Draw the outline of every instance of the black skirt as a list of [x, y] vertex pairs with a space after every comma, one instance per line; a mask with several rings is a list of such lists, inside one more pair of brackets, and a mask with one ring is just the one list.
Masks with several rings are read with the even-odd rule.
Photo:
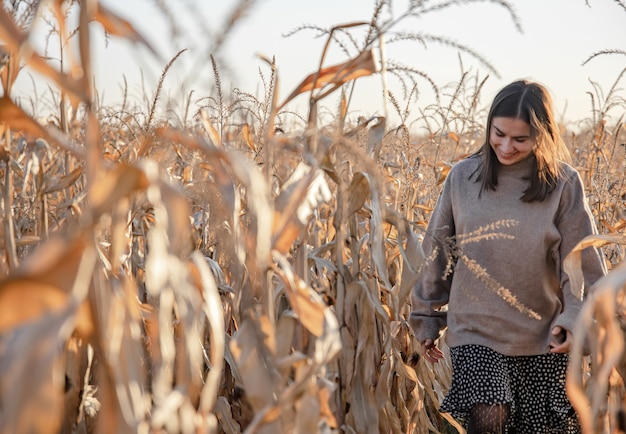
[[556, 354], [550, 353], [533, 356], [506, 356], [486, 347], [477, 345], [466, 345], [450, 349], [452, 365], [452, 380], [450, 388], [441, 405], [440, 411], [449, 413], [466, 427], [470, 410], [474, 404], [510, 404], [511, 413], [505, 433], [560, 434], [579, 434], [581, 429], [577, 416], [567, 397], [565, 390], [566, 373], [569, 359], [567, 354]]

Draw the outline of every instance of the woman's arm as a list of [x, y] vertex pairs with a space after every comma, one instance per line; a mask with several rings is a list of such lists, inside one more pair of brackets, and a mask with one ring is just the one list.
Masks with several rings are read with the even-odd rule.
[[[585, 237], [597, 233], [595, 222], [587, 201], [582, 181], [578, 172], [573, 172], [569, 177], [562, 194], [559, 213], [557, 220], [557, 226], [562, 239], [559, 251], [560, 263], [560, 279], [564, 303], [563, 311], [554, 324], [555, 328], [560, 327], [568, 332], [572, 331], [587, 290], [600, 278], [606, 274], [607, 270], [601, 254], [595, 247], [589, 247], [582, 252], [582, 270], [584, 278], [584, 286], [582, 296], [572, 293], [569, 276], [563, 269], [563, 261], [576, 245]], [[553, 349], [563, 347], [562, 343]], [[569, 339], [564, 342], [568, 343]]]
[[451, 273], [446, 274], [452, 265], [449, 249], [449, 244], [455, 232], [452, 202], [452, 172], [445, 183], [429, 222], [422, 244], [426, 257], [411, 295], [412, 310], [409, 318], [409, 322], [417, 339], [421, 344], [425, 344], [429, 341], [433, 342], [438, 338], [441, 331], [446, 325], [446, 312], [442, 308], [448, 304], [451, 279]]

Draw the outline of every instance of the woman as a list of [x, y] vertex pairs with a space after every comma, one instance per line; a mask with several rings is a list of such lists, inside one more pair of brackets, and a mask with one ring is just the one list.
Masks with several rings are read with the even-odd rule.
[[[450, 348], [453, 373], [451, 387], [441, 405], [441, 411], [450, 413], [464, 424], [469, 433], [577, 433], [580, 429], [577, 417], [565, 394], [565, 379], [573, 328], [582, 303], [571, 291], [567, 274], [563, 270], [563, 260], [579, 241], [596, 230], [578, 172], [568, 164], [570, 154], [560, 136], [549, 93], [541, 84], [521, 80], [509, 84], [496, 95], [488, 116], [485, 142], [478, 152], [459, 162], [451, 169], [430, 220], [423, 244], [427, 258], [412, 294], [411, 326], [421, 346], [424, 358], [434, 364], [444, 355], [434, 343], [447, 326], [446, 341]], [[597, 249], [586, 249], [582, 254], [586, 289], [607, 271]]]

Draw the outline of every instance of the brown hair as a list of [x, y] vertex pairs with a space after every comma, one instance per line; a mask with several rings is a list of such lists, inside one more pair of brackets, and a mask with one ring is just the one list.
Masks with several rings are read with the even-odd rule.
[[530, 125], [531, 137], [534, 141], [533, 154], [535, 161], [529, 179], [530, 183], [520, 199], [525, 202], [542, 201], [553, 191], [561, 174], [562, 161], [570, 162], [570, 154], [560, 134], [559, 127], [554, 116], [551, 96], [543, 85], [525, 80], [518, 80], [508, 85], [498, 92], [492, 103], [488, 116], [485, 134], [485, 142], [475, 154], [481, 157], [482, 162], [478, 169], [477, 181], [481, 182], [481, 193], [485, 190], [495, 190], [498, 182], [498, 173], [500, 164], [490, 144], [490, 134], [493, 117], [503, 117], [521, 119]]

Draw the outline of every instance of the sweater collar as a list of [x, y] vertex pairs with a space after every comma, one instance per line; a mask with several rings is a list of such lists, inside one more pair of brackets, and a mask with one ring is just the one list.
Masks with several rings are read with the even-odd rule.
[[527, 158], [521, 161], [511, 165], [500, 165], [498, 172], [499, 174], [503, 175], [527, 177], [531, 175], [532, 168], [536, 163], [536, 159], [534, 155], [532, 155]]

